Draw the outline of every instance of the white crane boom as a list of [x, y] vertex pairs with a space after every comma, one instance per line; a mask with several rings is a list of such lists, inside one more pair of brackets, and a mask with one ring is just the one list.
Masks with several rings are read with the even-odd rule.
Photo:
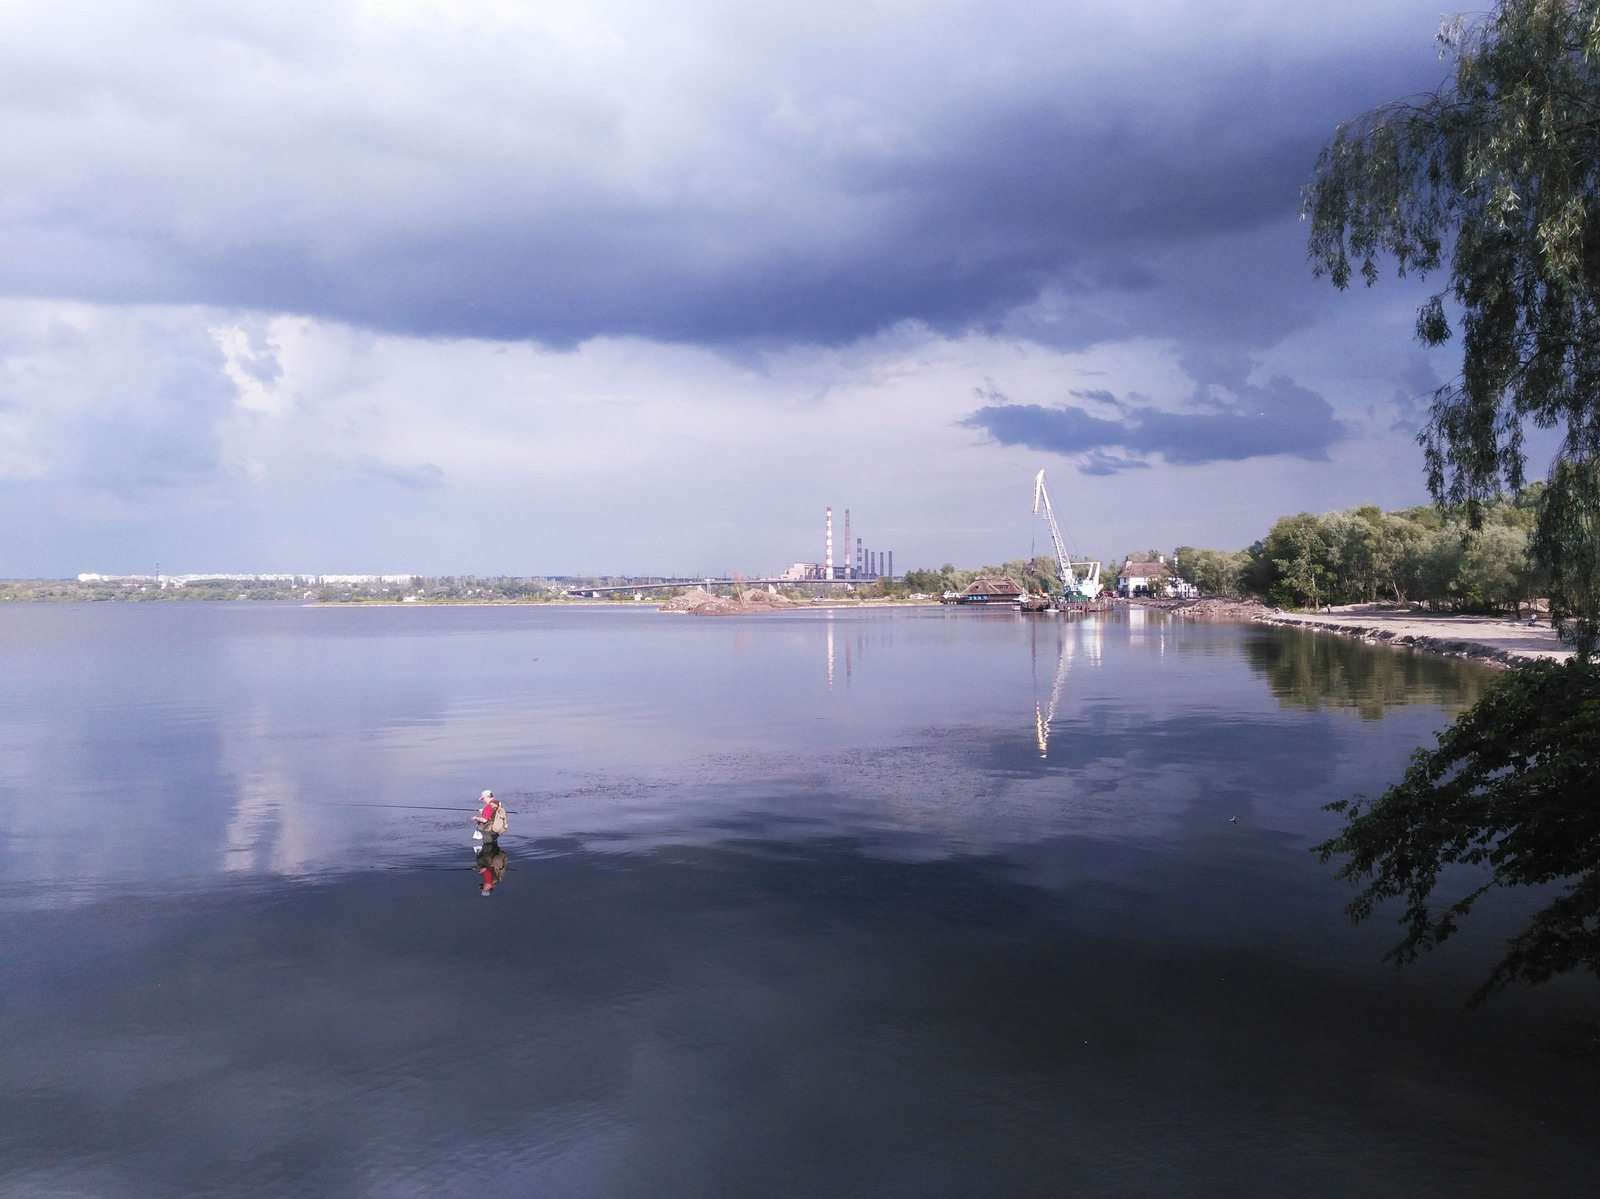
[[1055, 519], [1045, 483], [1045, 473], [1042, 469], [1036, 476], [1033, 509], [1035, 516], [1040, 513], [1042, 503], [1043, 511], [1058, 561], [1059, 574], [1064, 593], [1076, 588], [1077, 579], [1073, 572], [1059, 528]]
[[1045, 473], [1042, 469], [1036, 476], [1033, 511], [1036, 515], [1043, 511], [1058, 561], [1058, 567], [1063, 590], [1063, 596], [1092, 601], [1101, 591], [1099, 562], [1082, 562], [1083, 572], [1081, 577], [1075, 571], [1067, 553], [1062, 535], [1056, 520], [1045, 483]]

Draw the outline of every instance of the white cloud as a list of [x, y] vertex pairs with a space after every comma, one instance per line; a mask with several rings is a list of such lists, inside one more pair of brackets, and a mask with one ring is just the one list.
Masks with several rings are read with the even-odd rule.
[[[1178, 412], [1196, 386], [1177, 342], [1130, 339], [1072, 352], [1004, 336], [946, 337], [912, 324], [838, 349], [799, 348], [735, 357], [637, 339], [593, 339], [567, 352], [521, 343], [400, 337], [307, 318], [194, 309], [14, 302], [0, 307], [2, 430], [11, 450], [0, 492], [0, 575], [129, 570], [159, 559], [171, 569], [537, 573], [770, 570], [819, 554], [821, 508], [852, 509], [855, 530], [873, 548], [895, 550], [897, 567], [997, 559], [1027, 552], [1032, 538], [1029, 480], [1041, 465], [1056, 477], [1066, 521], [1084, 552], [1103, 554], [1154, 543], [1244, 544], [1284, 510], [1420, 499], [1414, 448], [1371, 421], [1325, 463], [1264, 459], [1145, 473], [1143, 479], [1080, 479], [1065, 458], [992, 444], [959, 423], [991, 388], [1017, 403], [1056, 405], [1078, 390], [1138, 394]], [[1260, 381], [1290, 368], [1280, 359], [1257, 367]]]
[[0, 302], [0, 481], [39, 480], [128, 492], [204, 479], [216, 468], [218, 423], [233, 403], [233, 389], [221, 372], [222, 359], [191, 312], [150, 308], [120, 309], [80, 304]]

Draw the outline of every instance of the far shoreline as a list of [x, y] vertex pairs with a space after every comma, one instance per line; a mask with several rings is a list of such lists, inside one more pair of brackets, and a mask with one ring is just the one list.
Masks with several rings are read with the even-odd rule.
[[[1181, 619], [1267, 624], [1337, 635], [1397, 649], [1415, 650], [1501, 669], [1536, 660], [1565, 661], [1574, 655], [1540, 611], [1541, 623], [1530, 627], [1523, 619], [1504, 616], [1428, 612], [1416, 606], [1391, 602], [1342, 605], [1319, 611], [1292, 611], [1269, 606], [1256, 599], [1227, 599], [1217, 596], [1186, 600], [1138, 598], [1119, 601], [1118, 607], [1160, 612]], [[816, 600], [736, 603], [721, 597], [703, 596], [717, 601], [714, 609], [698, 611], [652, 600], [609, 600], [562, 596], [543, 598], [388, 598], [310, 599], [258, 596], [69, 597], [3, 595], [0, 599], [16, 603], [277, 603], [307, 608], [343, 610], [474, 607], [545, 607], [648, 611], [671, 615], [730, 616], [823, 610], [888, 610], [945, 608], [939, 600], [884, 597], [820, 598]]]

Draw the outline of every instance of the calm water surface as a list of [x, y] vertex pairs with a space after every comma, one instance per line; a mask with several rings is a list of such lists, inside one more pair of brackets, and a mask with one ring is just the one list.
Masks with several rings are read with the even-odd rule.
[[[1488, 909], [1460, 942], [1404, 973], [1379, 961], [1395, 926], [1350, 927], [1339, 911], [1350, 893], [1305, 848], [1338, 828], [1323, 803], [1380, 788], [1489, 678], [1480, 668], [1287, 630], [1119, 617], [1093, 622], [952, 611], [816, 612], [706, 621], [626, 608], [404, 608], [154, 604], [5, 606], [0, 627], [0, 1192], [9, 1195], [829, 1196], [1594, 1195], [1600, 1170], [1600, 1062], [1590, 1049], [1597, 988], [1573, 979], [1461, 1013], [1518, 915], [1516, 899]], [[467, 816], [485, 786], [510, 807], [504, 879], [484, 897]]]

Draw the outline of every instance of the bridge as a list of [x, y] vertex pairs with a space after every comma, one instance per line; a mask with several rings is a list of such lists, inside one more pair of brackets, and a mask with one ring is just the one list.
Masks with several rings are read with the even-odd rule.
[[565, 592], [568, 596], [585, 596], [596, 598], [608, 594], [635, 592], [640, 593], [687, 587], [705, 588], [742, 586], [747, 587], [773, 585], [800, 586], [841, 587], [874, 582], [888, 576], [874, 576], [861, 578], [828, 580], [816, 579], [798, 580], [790, 578], [750, 578], [738, 580], [731, 578], [680, 578], [647, 583], [568, 588]]

